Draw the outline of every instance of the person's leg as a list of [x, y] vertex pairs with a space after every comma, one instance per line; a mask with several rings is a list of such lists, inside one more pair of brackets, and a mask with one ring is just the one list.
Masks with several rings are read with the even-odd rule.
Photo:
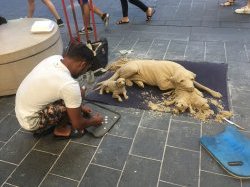
[[145, 12], [147, 17], [146, 21], [150, 21], [155, 11], [153, 8], [147, 6], [142, 2], [139, 0], [129, 0], [130, 3], [133, 4], [138, 7], [143, 11]]
[[99, 8], [94, 5], [93, 4], [93, 9], [94, 13], [98, 15], [102, 20], [104, 22], [105, 26], [108, 26], [109, 22], [109, 14], [107, 13], [102, 12]]
[[139, 0], [129, 0], [130, 3], [138, 7], [143, 11], [145, 12], [149, 9], [148, 8], [144, 3]]
[[242, 14], [250, 14], [250, 0], [248, 0], [247, 5], [245, 6], [235, 10], [235, 13]]
[[52, 0], [42, 0], [43, 3], [47, 6], [50, 11], [54, 16], [56, 19], [56, 20], [60, 19], [60, 17], [56, 10], [55, 6], [54, 5], [51, 1]]
[[29, 18], [33, 17], [34, 12], [35, 8], [35, 4], [34, 0], [28, 0], [28, 13], [27, 17]]
[[235, 1], [236, 0], [227, 0], [219, 5], [224, 6], [230, 6], [234, 5]]
[[56, 19], [58, 26], [60, 27], [64, 26], [64, 24], [57, 11], [54, 5], [51, 1], [52, 0], [42, 0], [42, 1], [48, 8], [53, 15]]
[[82, 0], [82, 3], [81, 0], [79, 0], [79, 2], [81, 9], [82, 17], [84, 25], [84, 27], [78, 32], [81, 34], [85, 34], [85, 28], [87, 28], [88, 32], [89, 33], [93, 32], [92, 27], [90, 25], [90, 11], [89, 7], [88, 2], [87, 0]]
[[[41, 110], [38, 113], [37, 111], [38, 121], [38, 128], [34, 133], [35, 136], [41, 136], [46, 134], [49, 132], [51, 132], [51, 128], [53, 131], [55, 127], [60, 126], [65, 126], [70, 123], [69, 122], [67, 115], [66, 108], [64, 102], [61, 100], [51, 103], [46, 106]], [[64, 131], [60, 133], [64, 133], [66, 135], [70, 133], [70, 131], [68, 130], [64, 130]]]
[[128, 4], [127, 0], [120, 0], [122, 8], [122, 12], [123, 16], [122, 19], [121, 19], [115, 24], [120, 24], [129, 23], [128, 12]]

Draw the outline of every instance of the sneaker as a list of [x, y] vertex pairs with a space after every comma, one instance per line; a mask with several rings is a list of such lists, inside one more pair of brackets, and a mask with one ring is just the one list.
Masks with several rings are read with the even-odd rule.
[[[80, 31], [79, 29], [79, 34], [85, 34], [85, 28], [83, 27]], [[93, 32], [93, 31], [92, 27], [88, 27], [87, 29], [88, 33], [89, 34]]]
[[103, 20], [105, 26], [106, 28], [109, 24], [109, 17], [110, 17], [108, 13], [105, 13], [103, 14], [101, 19]]
[[63, 21], [60, 19], [57, 20], [57, 24], [59, 27], [63, 27], [64, 25]]

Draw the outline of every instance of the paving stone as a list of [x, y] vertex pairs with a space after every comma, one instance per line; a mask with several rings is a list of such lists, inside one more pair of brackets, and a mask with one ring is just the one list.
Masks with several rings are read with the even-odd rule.
[[128, 50], [132, 49], [132, 47], [136, 44], [139, 39], [140, 38], [134, 37], [130, 37], [129, 39], [129, 37], [121, 41], [115, 50], [115, 52], [119, 52], [121, 50]]
[[170, 43], [169, 47], [166, 54], [165, 59], [174, 60], [184, 60], [184, 56], [187, 45], [187, 42], [183, 41], [173, 41], [173, 39]]
[[201, 121], [194, 118], [195, 117], [187, 116], [189, 115], [185, 113], [183, 114], [177, 115], [173, 115], [172, 118], [173, 120], [177, 120], [182, 121], [191, 122], [199, 124], [201, 123]]
[[97, 146], [98, 146], [101, 140], [101, 138], [97, 138], [92, 135], [93, 134], [87, 133], [83, 136], [83, 137], [72, 140], [70, 141], [75, 142], [76, 142], [88, 145]]
[[0, 160], [2, 160], [17, 164], [19, 164], [21, 160], [22, 160], [35, 144], [38, 141], [29, 133], [27, 133], [21, 132], [20, 131], [12, 137], [8, 143], [4, 145], [0, 151]]
[[40, 186], [43, 187], [60, 187], [64, 186], [69, 187], [77, 187], [78, 183], [77, 181], [70, 180], [65, 178], [54, 175], [49, 174], [45, 179]]
[[161, 181], [160, 180], [159, 185], [158, 187], [176, 187], [181, 185], [177, 185], [170, 183]]
[[59, 140], [55, 138], [53, 134], [51, 134], [41, 138], [37, 144], [36, 143], [35, 149], [40, 150], [54, 154], [60, 154], [68, 142], [70, 140]]
[[96, 153], [92, 162], [97, 164], [106, 166], [121, 170], [125, 162], [128, 153], [132, 143], [132, 140], [108, 135], [106, 135]]
[[132, 147], [131, 152], [133, 154], [149, 158], [161, 160], [163, 155], [164, 148], [167, 135], [167, 132], [163, 131], [159, 131], [150, 129], [143, 128], [139, 128]]
[[109, 132], [111, 134], [129, 138], [134, 138], [134, 136], [136, 132], [138, 126], [142, 116], [142, 111], [134, 109], [130, 109], [118, 107], [113, 108], [120, 113], [121, 117], [120, 119], [115, 125]]
[[44, 177], [46, 173], [47, 173], [54, 162], [56, 160], [57, 156], [56, 156], [42, 152], [36, 151], [32, 151], [23, 161], [17, 168], [8, 180], [7, 182], [13, 184], [17, 186], [38, 186]]
[[5, 143], [4, 142], [0, 142], [0, 150], [1, 148]]
[[224, 46], [224, 42], [206, 42], [205, 45], [205, 61], [210, 62], [221, 63], [225, 63], [226, 61]]
[[152, 160], [130, 156], [129, 156], [127, 160], [126, 165], [119, 184], [120, 187], [133, 186], [139, 187], [150, 186], [156, 186], [158, 178], [160, 166], [160, 162]]
[[0, 185], [2, 185], [13, 171], [16, 167], [17, 166], [9, 163], [8, 163], [0, 161], [0, 174], [1, 172], [0, 177]]
[[167, 147], [165, 153], [164, 162], [163, 160], [162, 170], [160, 178], [161, 180], [170, 182], [181, 185], [188, 186], [197, 186], [198, 184], [199, 170], [199, 153], [174, 148], [170, 147]]
[[107, 168], [94, 165], [91, 164], [88, 169], [83, 178], [83, 179], [80, 184], [80, 187], [94, 186], [99, 187], [97, 186], [108, 187], [115, 187], [117, 183], [121, 172], [119, 171]]
[[172, 6], [178, 6], [181, 0], [158, 0], [157, 2], [157, 6], [163, 6], [161, 5]]
[[228, 22], [221, 21], [220, 24], [221, 27], [236, 28], [250, 28], [250, 23], [244, 23], [236, 22], [226, 21]]
[[199, 62], [204, 61], [205, 44], [204, 42], [196, 41], [189, 41], [187, 45], [187, 49], [185, 54], [185, 58], [186, 60]]
[[199, 145], [200, 133], [201, 125], [199, 124], [182, 122], [180, 121], [176, 121], [172, 120], [171, 123], [170, 129], [167, 142], [167, 145], [193, 150], [198, 151], [200, 150], [200, 143]]
[[249, 63], [250, 61], [250, 43], [249, 42], [245, 44], [246, 53], [248, 61]]
[[250, 81], [250, 75], [248, 70], [250, 67], [250, 63], [246, 63], [240, 62], [239, 63], [234, 61], [228, 61], [229, 65], [228, 73], [229, 79], [230, 82], [234, 89], [235, 88], [245, 90], [249, 90], [250, 84], [249, 79]]
[[170, 117], [171, 115], [169, 113], [165, 113], [150, 111], [145, 111], [145, 112], [142, 119], [140, 126], [150, 128], [156, 129], [163, 130], [167, 131], [169, 127], [169, 123]]
[[202, 18], [204, 14], [205, 8], [206, 8], [205, 3], [204, 1], [193, 1], [193, 2], [191, 6], [191, 11], [190, 18], [193, 19], [202, 19]]
[[176, 9], [177, 11], [177, 6], [175, 5], [162, 5], [164, 6], [159, 6], [159, 8], [157, 8], [157, 11], [153, 18], [155, 20], [173, 20], [175, 15]]
[[133, 49], [132, 57], [142, 59], [140, 58], [145, 58], [146, 53], [148, 52], [151, 46], [152, 42], [151, 40], [147, 41], [138, 41], [134, 46], [132, 49]]
[[124, 38], [116, 37], [108, 37], [107, 40], [108, 40], [109, 52], [110, 52], [116, 48], [123, 39]]
[[15, 105], [15, 95], [10, 95], [12, 96], [8, 96], [0, 97], [0, 103], [6, 104], [10, 104]]
[[90, 161], [93, 156], [96, 149], [96, 148], [88, 146], [75, 143], [69, 143], [68, 145], [61, 155], [52, 169], [51, 172], [52, 173], [62, 176], [70, 178], [76, 180], [80, 180]]
[[14, 106], [10, 104], [4, 103], [0, 103], [0, 121], [7, 116], [7, 114], [11, 113], [14, 109]]
[[147, 58], [152, 59], [162, 59], [164, 58], [164, 54], [166, 53], [167, 48], [169, 44], [169, 40], [163, 40], [155, 39], [153, 42], [153, 43], [146, 56]]
[[184, 27], [192, 27], [190, 26], [194, 27], [192, 26], [196, 27], [201, 26], [201, 21], [199, 20], [169, 20], [167, 21], [166, 21], [165, 25], [173, 26]]
[[250, 98], [250, 91], [241, 90], [236, 88], [232, 88], [231, 91], [232, 89], [232, 105], [236, 107], [249, 107], [250, 109], [250, 100], [247, 98]]
[[185, 4], [179, 4], [178, 8], [175, 14], [175, 19], [178, 20], [186, 20], [188, 16], [189, 17], [191, 13], [191, 3], [186, 3], [185, 1]]
[[11, 115], [7, 115], [7, 117], [3, 119], [0, 123], [0, 141], [8, 141], [11, 137], [16, 132], [20, 129], [20, 126], [15, 116]]
[[[166, 33], [166, 35], [165, 39], [169, 39], [181, 41], [187, 41], [190, 35], [191, 29], [192, 28], [186, 27], [181, 27], [171, 26], [167, 26], [166, 29], [161, 28], [162, 32], [163, 30], [165, 35]], [[165, 38], [163, 37], [165, 36], [161, 37], [161, 38]], [[158, 33], [157, 34], [158, 36]]]
[[248, 62], [248, 59], [246, 53], [245, 47], [243, 42], [227, 42], [225, 43], [227, 59], [229, 61], [231, 61], [235, 63], [244, 62]]
[[218, 21], [208, 20], [204, 20], [202, 21], [201, 22], [201, 26], [204, 27], [220, 27], [220, 24], [222, 24]]
[[202, 136], [207, 135], [213, 135], [219, 133], [223, 131], [227, 125], [227, 123], [221, 123], [210, 121], [206, 123], [203, 123], [202, 126]]
[[239, 187], [241, 186], [240, 181], [239, 179], [233, 179], [235, 178], [219, 175], [214, 174], [201, 171], [201, 173], [200, 186], [205, 187], [212, 187], [210, 186], [217, 187], [225, 186], [230, 187]]
[[236, 28], [218, 28], [200, 27], [193, 27], [191, 32], [190, 39], [192, 41], [235, 41], [239, 42], [240, 41], [242, 42], [248, 40], [250, 36], [248, 32], [247, 34], [247, 29], [243, 30]]
[[13, 187], [14, 185], [6, 183], [1, 187]]
[[237, 124], [238, 124], [243, 127], [248, 131], [250, 131], [250, 118], [249, 116], [250, 108], [233, 107], [234, 116], [233, 121]]

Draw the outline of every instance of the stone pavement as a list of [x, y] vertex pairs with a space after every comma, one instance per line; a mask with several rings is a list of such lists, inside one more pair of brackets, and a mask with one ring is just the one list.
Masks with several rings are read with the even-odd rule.
[[[153, 112], [109, 106], [122, 114], [122, 118], [106, 136], [100, 139], [96, 139], [87, 134], [82, 139], [57, 141], [51, 135], [40, 139], [33, 138], [32, 134], [21, 129], [15, 117], [14, 108], [15, 96], [0, 98], [0, 184], [4, 186], [87, 186], [125, 186], [132, 187], [147, 186], [172, 187], [176, 186], [213, 187], [245, 187], [250, 186], [250, 181], [235, 179], [228, 175], [199, 145], [199, 138], [203, 135], [214, 134], [222, 130], [226, 124], [203, 123], [186, 116], [173, 116], [169, 114], [158, 115]], [[229, 91], [231, 108], [235, 114], [233, 120], [247, 129], [245, 134], [250, 137], [250, 119], [249, 115], [250, 109], [250, 76], [249, 72], [250, 68], [250, 16], [233, 14], [234, 9], [245, 4], [243, 0], [236, 1], [236, 5], [231, 7], [218, 7], [218, 0], [147, 0], [149, 4], [155, 6], [156, 12], [152, 22], [147, 25], [144, 20], [146, 16], [135, 7], [129, 6], [130, 24], [118, 26], [113, 23], [121, 17], [120, 1], [111, 0], [107, 1], [96, 0], [95, 3], [101, 8], [111, 13], [111, 23], [109, 29], [104, 29], [99, 18], [97, 19], [99, 35], [108, 38], [110, 50], [110, 62], [118, 57], [120, 49], [131, 49], [135, 50], [131, 57], [176, 60], [186, 60], [198, 62], [227, 63], [229, 67], [228, 76]], [[24, 17], [26, 13], [26, 2], [15, 0], [1, 0], [1, 14], [9, 19]], [[47, 9], [41, 2], [37, 1], [37, 8], [35, 16], [53, 18]], [[66, 26], [61, 32], [65, 45], [68, 40]], [[61, 14], [63, 15], [60, 1], [53, 1]]]

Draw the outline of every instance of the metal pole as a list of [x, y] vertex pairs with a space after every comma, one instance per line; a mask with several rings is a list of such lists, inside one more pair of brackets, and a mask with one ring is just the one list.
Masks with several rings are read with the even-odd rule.
[[65, 2], [66, 1], [62, 0], [63, 9], [66, 20], [67, 27], [69, 34], [71, 42], [75, 41], [74, 40], [71, 29], [69, 21], [69, 19], [66, 8], [65, 3]]

